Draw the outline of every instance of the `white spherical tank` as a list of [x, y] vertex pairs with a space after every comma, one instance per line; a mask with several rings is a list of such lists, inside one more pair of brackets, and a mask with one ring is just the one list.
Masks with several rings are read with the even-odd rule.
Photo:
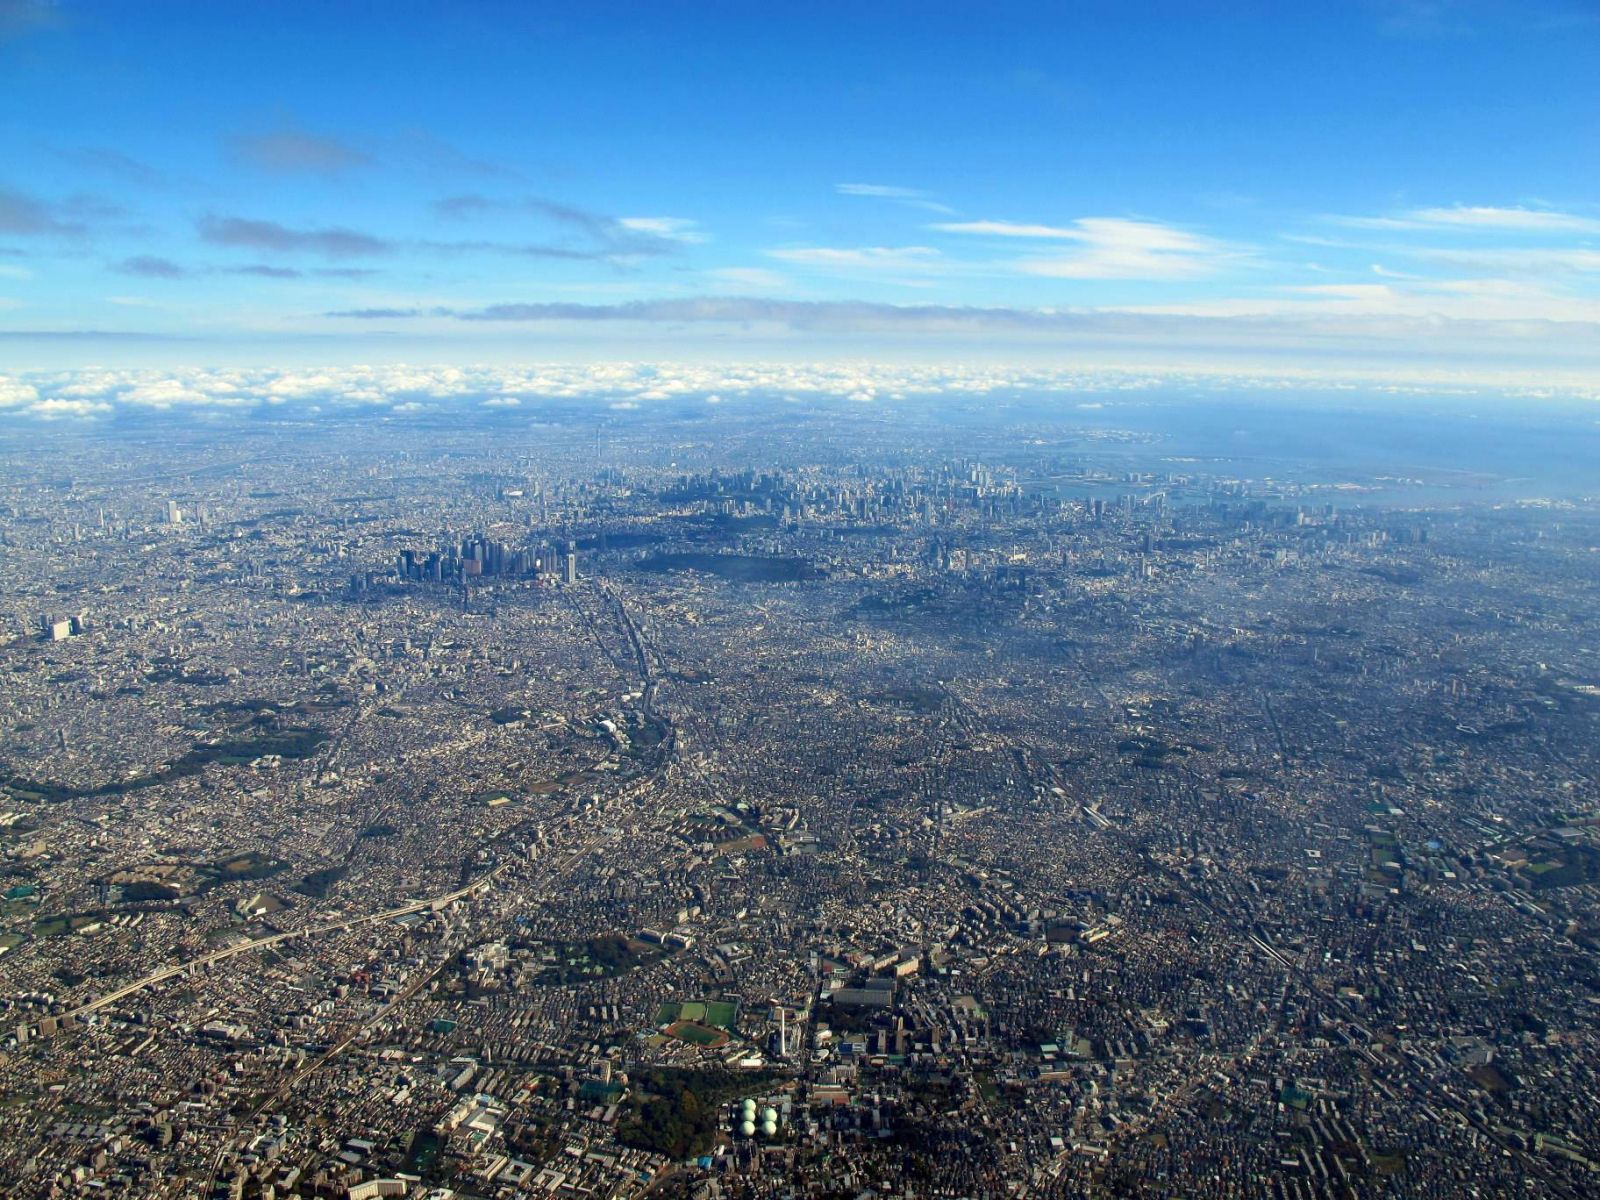
[[747, 1119], [741, 1123], [740, 1130], [743, 1136], [748, 1138], [754, 1136], [756, 1129], [755, 1123]]
[[770, 1138], [776, 1135], [777, 1131], [777, 1126], [776, 1122], [770, 1120], [763, 1123], [762, 1132], [764, 1136]]

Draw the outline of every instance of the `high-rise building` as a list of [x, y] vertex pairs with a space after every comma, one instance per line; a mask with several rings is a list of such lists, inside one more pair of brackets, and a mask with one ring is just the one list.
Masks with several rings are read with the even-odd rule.
[[183, 517], [182, 510], [176, 501], [169, 499], [166, 503], [166, 520], [168, 524], [176, 525], [181, 524]]
[[576, 543], [568, 540], [563, 567], [563, 583], [572, 584], [577, 581], [577, 562]]

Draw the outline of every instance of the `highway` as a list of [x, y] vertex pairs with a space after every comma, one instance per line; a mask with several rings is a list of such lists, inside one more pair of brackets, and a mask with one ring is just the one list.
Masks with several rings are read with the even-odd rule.
[[505, 868], [503, 863], [463, 887], [436, 897], [412, 902], [400, 907], [361, 917], [338, 919], [302, 929], [285, 931], [232, 946], [164, 968], [86, 1003], [63, 1014], [62, 1021], [71, 1021], [113, 1004], [150, 986], [230, 958], [292, 939], [313, 937], [328, 932], [341, 931], [435, 908], [472, 894], [485, 886]]
[[[456, 949], [450, 949], [432, 967], [417, 974], [406, 987], [361, 1021], [322, 1054], [300, 1068], [262, 1100], [239, 1127], [242, 1136], [249, 1135], [261, 1115], [273, 1110], [319, 1069], [342, 1054], [374, 1027], [412, 999], [455, 959]], [[592, 836], [565, 854], [548, 874], [547, 883], [552, 888], [585, 856], [596, 851], [615, 837], [615, 833]], [[366, 918], [352, 924], [379, 921], [467, 895], [487, 884], [509, 864], [502, 864], [465, 887], [446, 895]], [[225, 1139], [219, 1147], [211, 1169], [211, 1176], [204, 1194], [209, 1195], [232, 1144], [232, 1139]], [[277, 935], [273, 938], [256, 940], [251, 946], [265, 945], [289, 935]], [[153, 981], [153, 977], [127, 989], [134, 990]], [[318, 929], [334, 928], [343, 923], [331, 923]], [[233, 950], [239, 953], [251, 947], [245, 946]]]

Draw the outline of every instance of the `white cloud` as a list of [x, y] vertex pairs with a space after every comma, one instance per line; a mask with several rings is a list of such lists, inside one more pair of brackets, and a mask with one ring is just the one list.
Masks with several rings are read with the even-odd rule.
[[918, 190], [895, 186], [858, 183], [840, 183], [835, 185], [835, 189], [839, 194], [900, 199], [922, 199], [925, 194]]
[[1540, 275], [1600, 272], [1600, 250], [1576, 247], [1562, 248], [1417, 249], [1410, 252], [1418, 259], [1471, 270]]
[[160, 409], [166, 409], [178, 405], [200, 405], [208, 403], [210, 398], [207, 394], [176, 379], [161, 379], [129, 388], [117, 395], [120, 403]]
[[35, 385], [11, 378], [0, 376], [0, 409], [30, 404], [38, 399], [39, 393]]
[[938, 231], [989, 236], [1078, 240], [1084, 237], [1082, 229], [1036, 224], [1030, 224], [993, 220], [943, 223], [934, 224], [930, 228]]
[[[1023, 273], [1056, 278], [1173, 280], [1196, 279], [1214, 275], [1241, 256], [1222, 242], [1157, 222], [1123, 218], [1093, 217], [1078, 219], [1059, 235], [1081, 243], [1081, 249], [1063, 256], [1020, 259], [1011, 265]], [[1022, 236], [1056, 236], [1032, 234]]]
[[1328, 284], [1285, 287], [1281, 290], [1299, 294], [1334, 297], [1346, 299], [1390, 299], [1396, 294], [1392, 288], [1384, 284]]
[[[419, 411], [501, 409], [516, 394], [526, 408], [539, 397], [586, 400], [622, 414], [685, 397], [716, 405], [756, 396], [802, 404], [840, 402], [916, 405], [954, 396], [978, 398], [1018, 391], [1053, 393], [1084, 403], [1103, 403], [1104, 393], [1180, 385], [1191, 388], [1282, 390], [1298, 382], [1431, 386], [1491, 385], [1491, 378], [1455, 363], [1443, 368], [1360, 367], [1341, 354], [1337, 365], [1248, 370], [1211, 361], [1154, 368], [1142, 353], [1136, 369], [969, 363], [959, 365], [856, 362], [710, 364], [623, 362], [505, 366], [368, 366], [299, 370], [61, 371], [0, 377], [0, 408], [11, 418], [93, 417], [158, 407], [217, 416], [216, 399], [226, 388], [228, 405], [256, 404], [290, 392], [297, 416], [313, 416], [352, 403], [375, 406], [373, 411], [397, 416]], [[1266, 301], [1219, 302], [1202, 308], [1200, 315], [1217, 318], [1233, 303], [1259, 319], [1268, 309], [1316, 319], [1319, 337], [1363, 327], [1405, 343], [1396, 312], [1415, 306], [1414, 326], [1438, 330], [1423, 301], [1372, 283], [1300, 290]], [[1527, 285], [1461, 280], [1438, 289], [1427, 301], [1468, 306], [1499, 302], [1522, 305], [1528, 297], [1506, 290]], [[1600, 396], [1593, 374], [1531, 378], [1520, 365], [1492, 379], [1492, 383], [1576, 389], [1575, 394]], [[1206, 334], [1208, 341], [1222, 335], [1214, 325]], [[1135, 316], [1116, 317], [1126, 326]]]
[[1397, 216], [1367, 217], [1340, 216], [1332, 218], [1336, 223], [1361, 228], [1400, 230], [1456, 229], [1539, 234], [1600, 232], [1600, 220], [1561, 211], [1520, 207], [1458, 206], [1449, 207], [1428, 207], [1411, 210]]
[[1416, 210], [1411, 214], [1415, 219], [1431, 224], [1502, 230], [1521, 230], [1537, 232], [1600, 232], [1600, 221], [1556, 211], [1521, 208], [1504, 208], [1481, 206], [1457, 206], [1449, 208], [1428, 208]]
[[732, 267], [711, 270], [708, 274], [722, 281], [739, 286], [769, 290], [778, 290], [788, 286], [788, 279], [780, 273], [762, 268]]
[[1371, 253], [1404, 260], [1408, 269], [1401, 272], [1376, 263], [1370, 269], [1380, 277], [1419, 281], [1425, 274], [1443, 271], [1481, 276], [1532, 277], [1546, 280], [1600, 275], [1600, 251], [1590, 238], [1575, 236], [1593, 229], [1600, 232], [1600, 223], [1563, 213], [1521, 209], [1460, 208], [1456, 209], [1420, 209], [1410, 216], [1389, 218], [1336, 218], [1346, 223], [1395, 232], [1408, 231], [1412, 237], [1393, 237], [1383, 242], [1347, 242], [1306, 235], [1284, 234], [1282, 239], [1336, 249]]
[[692, 219], [673, 217], [624, 217], [617, 220], [618, 225], [632, 232], [643, 233], [684, 243], [703, 243], [709, 240], [709, 236], [697, 228], [698, 223]]
[[806, 266], [852, 270], [869, 269], [918, 270], [927, 269], [938, 264], [942, 257], [938, 250], [924, 246], [909, 246], [896, 248], [882, 247], [848, 248], [791, 248], [768, 250], [768, 255], [781, 261]]
[[897, 186], [862, 183], [837, 183], [834, 190], [842, 195], [887, 199], [912, 207], [947, 215], [956, 212], [950, 206], [932, 199], [929, 193], [922, 190]]
[[84, 400], [73, 400], [54, 398], [33, 403], [27, 410], [28, 415], [38, 418], [47, 419], [68, 418], [72, 417], [83, 418], [109, 414], [112, 410], [112, 405]]
[[[1170, 304], [1123, 306], [1114, 311], [1143, 315], [1304, 320], [1332, 316], [1394, 321], [1435, 320], [1500, 324], [1513, 327], [1519, 322], [1600, 323], [1600, 301], [1557, 291], [1536, 284], [1502, 279], [1425, 280], [1396, 278], [1393, 283], [1350, 283], [1278, 287], [1271, 295], [1251, 297], [1221, 297]], [[1407, 327], [1397, 323], [1396, 334], [1407, 332]]]

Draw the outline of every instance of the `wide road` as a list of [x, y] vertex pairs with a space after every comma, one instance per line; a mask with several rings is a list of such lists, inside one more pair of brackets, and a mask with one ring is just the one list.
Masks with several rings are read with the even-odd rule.
[[474, 893], [486, 885], [505, 868], [503, 863], [463, 887], [436, 897], [412, 902], [400, 907], [361, 917], [342, 918], [302, 929], [285, 931], [232, 946], [167, 967], [62, 1014], [64, 1020], [69, 1021], [96, 1011], [155, 984], [229, 958], [291, 939], [309, 937], [380, 922], [444, 905]]
[[[218, 1148], [204, 1195], [210, 1195], [235, 1138], [244, 1139], [252, 1133], [258, 1117], [273, 1110], [319, 1069], [342, 1054], [376, 1025], [412, 999], [455, 959], [456, 949], [449, 949], [431, 969], [419, 971], [406, 987], [353, 1027], [322, 1054], [302, 1067], [262, 1099], [249, 1116]], [[548, 887], [555, 887], [579, 860], [613, 840], [615, 833], [593, 835], [565, 854], [554, 866], [547, 878]], [[509, 864], [501, 864], [466, 887], [441, 897], [360, 920], [377, 921], [462, 897], [485, 885]], [[282, 936], [261, 940], [252, 945], [263, 945]]]

